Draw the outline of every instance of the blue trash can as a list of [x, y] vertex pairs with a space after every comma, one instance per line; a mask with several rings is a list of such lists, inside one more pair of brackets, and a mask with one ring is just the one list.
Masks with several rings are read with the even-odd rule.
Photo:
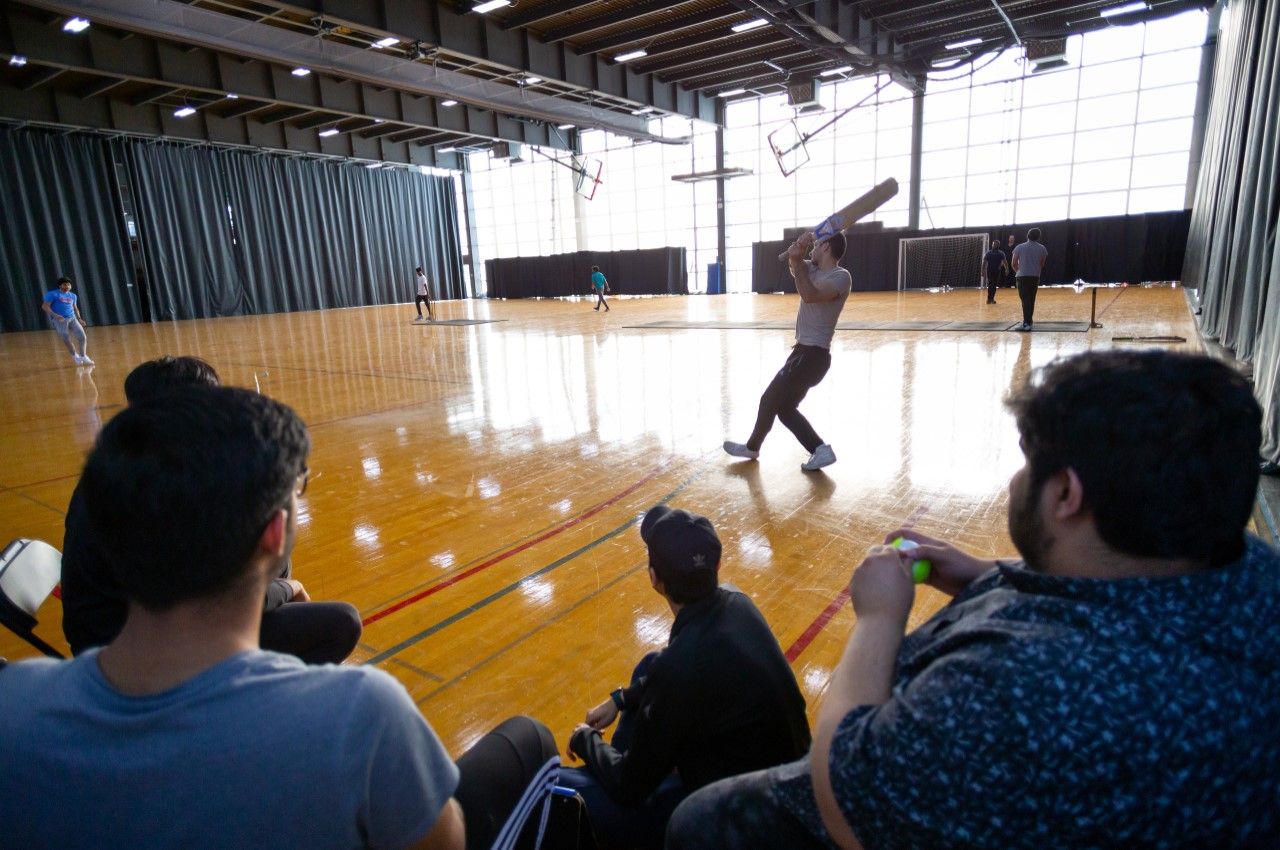
[[719, 263], [710, 263], [707, 268], [707, 294], [724, 294], [725, 290], [724, 283], [723, 266]]

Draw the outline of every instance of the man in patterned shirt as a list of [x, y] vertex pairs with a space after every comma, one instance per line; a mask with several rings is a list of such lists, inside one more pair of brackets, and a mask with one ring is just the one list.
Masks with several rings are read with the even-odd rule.
[[1245, 530], [1255, 496], [1261, 413], [1245, 378], [1205, 356], [1114, 350], [1089, 353], [1048, 365], [1010, 399], [1026, 461], [1009, 484], [1009, 532], [1023, 560], [984, 560], [911, 530], [895, 530], [923, 544], [909, 556], [932, 560], [931, 586], [955, 596], [951, 603], [910, 635], [903, 634], [915, 591], [903, 555], [888, 546], [874, 546], [849, 582], [857, 621], [819, 713], [810, 758], [712, 784], [686, 800], [671, 819], [667, 848], [808, 848], [1274, 847], [1280, 824], [1280, 556]]

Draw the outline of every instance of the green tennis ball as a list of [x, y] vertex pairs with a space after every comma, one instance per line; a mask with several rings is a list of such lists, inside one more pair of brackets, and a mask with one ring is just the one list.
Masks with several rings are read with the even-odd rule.
[[[919, 584], [925, 582], [931, 573], [932, 565], [928, 559], [917, 559], [911, 563], [911, 572], [914, 583]], [[891, 546], [902, 551], [909, 551], [919, 548], [919, 544], [913, 541], [900, 536], [891, 541]]]

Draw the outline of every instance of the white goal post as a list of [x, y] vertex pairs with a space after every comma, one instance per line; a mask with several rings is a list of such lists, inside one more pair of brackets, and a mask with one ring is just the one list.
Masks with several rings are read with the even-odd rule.
[[982, 259], [990, 242], [986, 233], [958, 235], [904, 238], [899, 240], [898, 279], [898, 291], [981, 286]]

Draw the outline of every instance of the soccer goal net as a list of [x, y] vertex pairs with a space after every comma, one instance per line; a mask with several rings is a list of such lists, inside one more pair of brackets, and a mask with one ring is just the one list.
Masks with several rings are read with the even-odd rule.
[[981, 266], [988, 242], [987, 234], [966, 234], [949, 236], [902, 238], [899, 242], [898, 287], [899, 291], [940, 288], [975, 287], [981, 284]]

